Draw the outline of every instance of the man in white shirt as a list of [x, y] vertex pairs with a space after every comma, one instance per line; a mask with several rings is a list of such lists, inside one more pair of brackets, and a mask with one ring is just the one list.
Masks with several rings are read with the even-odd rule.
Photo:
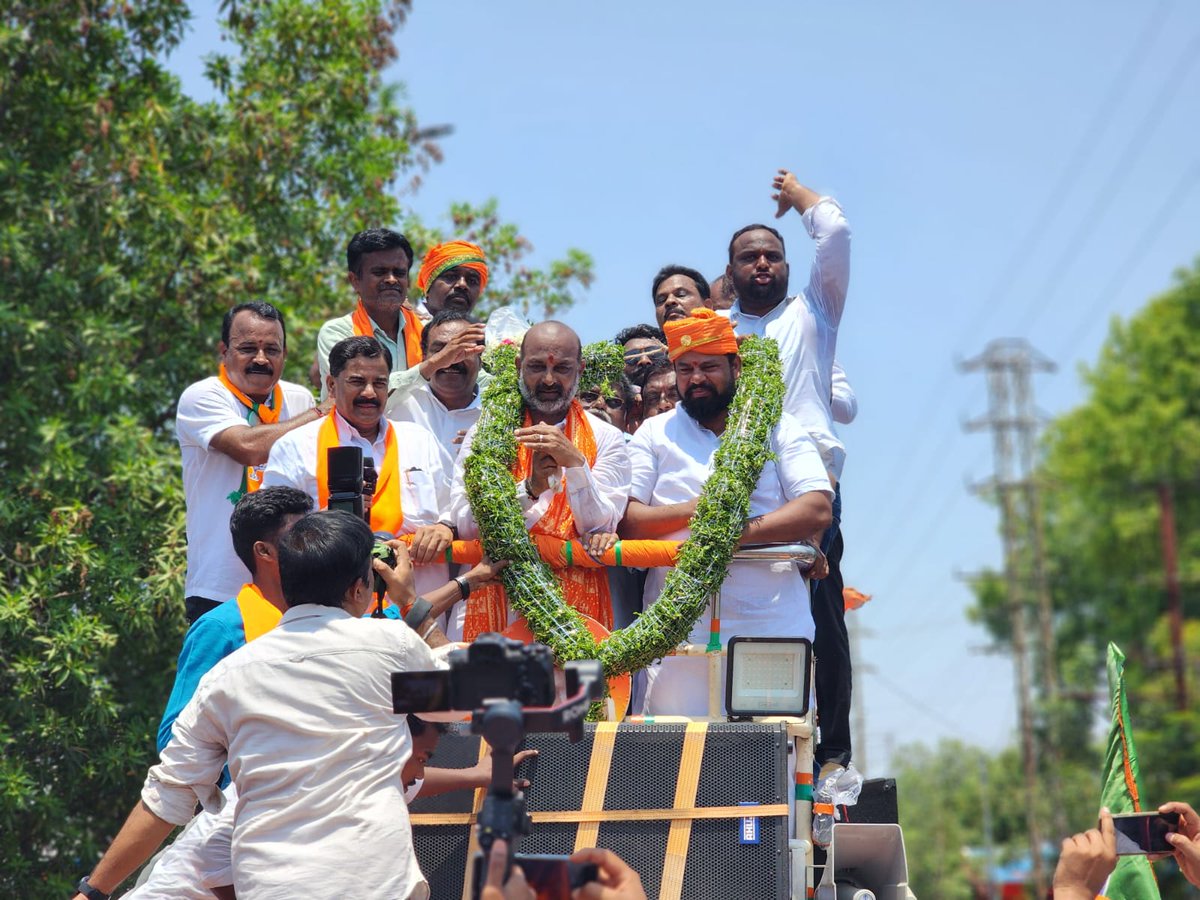
[[[392, 713], [390, 673], [445, 667], [411, 629], [395, 621], [361, 618], [371, 603], [372, 570], [384, 577], [394, 595], [410, 603], [415, 597], [410, 580], [371, 557], [375, 538], [364, 522], [342, 511], [321, 511], [302, 518], [278, 542], [282, 587], [289, 609], [277, 627], [216, 665], [201, 681], [194, 696], [174, 724], [174, 737], [148, 775], [140, 802], [82, 888], [108, 893], [159, 846], [172, 829], [191, 820], [197, 800], [210, 809], [221, 803], [216, 781], [227, 762], [238, 796], [232, 843], [233, 883], [238, 896], [258, 898], [429, 897], [414, 855], [401, 772], [413, 749], [405, 718]], [[370, 853], [370, 847], [387, 847], [387, 853]]]
[[[702, 488], [711, 472], [741, 370], [740, 357], [728, 348], [737, 347], [728, 321], [704, 308], [687, 319], [666, 322], [665, 331], [681, 397], [680, 406], [645, 421], [629, 445], [633, 474], [629, 502], [621, 528], [622, 536], [633, 539], [684, 540]], [[785, 412], [770, 437], [773, 456], [764, 466], [750, 500], [749, 520], [740, 538], [745, 544], [815, 540], [830, 523], [832, 490], [815, 443]], [[721, 638], [724, 644], [733, 635], [814, 637], [808, 586], [790, 561], [767, 565], [735, 560], [721, 589]], [[706, 716], [708, 705], [707, 663], [701, 658], [671, 657], [648, 669], [645, 713]], [[668, 570], [655, 568], [648, 577], [644, 602], [653, 603], [661, 592]], [[689, 641], [702, 644], [709, 632], [708, 612], [694, 624]]]
[[837, 202], [800, 184], [792, 173], [782, 169], [774, 181], [779, 218], [789, 209], [796, 209], [817, 246], [808, 284], [799, 294], [788, 297], [789, 272], [782, 235], [766, 225], [749, 225], [735, 233], [730, 243], [727, 273], [738, 298], [728, 312], [737, 336], [756, 334], [772, 338], [778, 343], [786, 388], [784, 407], [815, 438], [829, 472], [840, 479], [845, 453], [833, 430], [831, 408], [833, 360], [848, 287], [850, 256], [850, 229]]
[[[457, 456], [462, 436], [478, 420], [480, 413], [480, 356], [473, 355], [435, 371], [427, 384], [414, 390], [402, 402], [393, 405], [389, 414], [392, 421], [413, 423], [429, 431], [452, 459]], [[468, 313], [457, 310], [444, 310], [425, 325], [421, 340], [426, 355], [434, 356], [479, 321]], [[480, 335], [477, 340], [479, 346], [483, 347], [483, 339]]]
[[355, 309], [349, 314], [329, 320], [319, 329], [317, 341], [321, 383], [324, 391], [329, 371], [329, 353], [338, 342], [352, 336], [372, 336], [387, 349], [392, 360], [388, 386], [389, 407], [399, 403], [413, 390], [430, 380], [434, 372], [480, 352], [475, 339], [483, 338], [483, 325], [477, 326], [477, 332], [444, 348], [435, 358], [424, 359], [420, 343], [422, 326], [418, 313], [406, 304], [413, 259], [413, 247], [403, 235], [386, 228], [376, 228], [356, 233], [347, 246], [348, 280], [357, 297]]
[[233, 307], [224, 317], [219, 351], [221, 359], [219, 373], [193, 384], [184, 391], [177, 406], [176, 434], [181, 450], [185, 494], [188, 555], [185, 594], [188, 621], [193, 623], [200, 615], [233, 597], [251, 575], [234, 551], [229, 532], [229, 517], [240, 496], [259, 487], [265, 462], [275, 441], [299, 426], [320, 419], [329, 405], [316, 408], [308, 388], [280, 380], [286, 358], [286, 334], [282, 314], [267, 302], [250, 302]]
[[427, 562], [417, 568], [414, 576], [420, 595], [446, 583], [448, 575], [444, 554], [452, 539], [451, 528], [440, 523], [449, 504], [448, 484], [452, 458], [427, 430], [410, 422], [389, 422], [383, 413], [391, 366], [388, 350], [373, 337], [350, 337], [331, 348], [326, 386], [335, 406], [327, 416], [289, 434], [272, 448], [263, 479], [264, 486], [286, 485], [306, 492], [321, 509], [328, 504], [327, 453], [329, 448], [354, 445], [373, 459], [378, 479], [371, 507], [371, 523], [373, 530], [413, 536], [413, 558]]
[[695, 308], [710, 307], [710, 285], [700, 272], [689, 267], [672, 264], [659, 270], [652, 282], [652, 295], [657, 323], [661, 329], [665, 322], [686, 318]]
[[[581, 343], [577, 334], [562, 322], [548, 321], [533, 326], [524, 336], [516, 362], [519, 370], [519, 385], [525, 411], [525, 424], [514, 433], [519, 446], [517, 488], [529, 530], [565, 539], [615, 531], [625, 507], [631, 475], [624, 433], [613, 426], [588, 415], [576, 398], [583, 367]], [[568, 602], [611, 629], [612, 612], [604, 570], [573, 567], [555, 571]], [[455, 462], [450, 511], [461, 538], [472, 539], [480, 533], [466, 496], [463, 465], [471, 452], [476, 428], [470, 429]], [[465, 635], [468, 640], [485, 630], [503, 631], [508, 617], [504, 599], [496, 594], [469, 599]]]

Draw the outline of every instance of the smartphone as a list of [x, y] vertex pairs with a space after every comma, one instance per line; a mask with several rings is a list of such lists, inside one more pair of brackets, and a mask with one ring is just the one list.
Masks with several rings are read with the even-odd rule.
[[1167, 814], [1156, 812], [1121, 814], [1112, 815], [1116, 836], [1116, 851], [1118, 856], [1166, 854], [1173, 853], [1174, 847], [1166, 840], [1166, 835], [1178, 831], [1179, 823], [1179, 814]]
[[[572, 890], [599, 879], [598, 867], [594, 864], [583, 864], [573, 863], [565, 856], [526, 854], [514, 854], [513, 864], [521, 868], [527, 883], [534, 892], [536, 900], [570, 900]], [[482, 854], [477, 854], [474, 861], [474, 887], [473, 896], [477, 899], [481, 893], [485, 870]]]

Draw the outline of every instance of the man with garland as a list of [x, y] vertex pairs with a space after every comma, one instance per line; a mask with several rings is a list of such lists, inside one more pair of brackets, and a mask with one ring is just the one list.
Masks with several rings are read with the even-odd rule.
[[[665, 330], [681, 399], [679, 407], [645, 421], [629, 445], [633, 474], [629, 502], [621, 528], [622, 535], [631, 539], [686, 540], [699, 495], [713, 469], [713, 458], [720, 444], [741, 370], [738, 346], [730, 321], [703, 307], [684, 319], [666, 322]], [[750, 496], [749, 519], [740, 537], [743, 544], [816, 540], [830, 524], [832, 490], [816, 444], [786, 412], [771, 431], [771, 453]], [[762, 564], [734, 561], [721, 589], [721, 635], [723, 643], [733, 636], [814, 636], [807, 583], [790, 563]], [[671, 657], [648, 669], [645, 713], [705, 716], [708, 710], [707, 663], [701, 658]], [[646, 585], [645, 603], [657, 601], [668, 571], [660, 568], [652, 570]], [[702, 644], [710, 631], [708, 612], [694, 624], [689, 641]]]
[[282, 485], [297, 488], [312, 497], [319, 508], [326, 508], [329, 494], [327, 456], [329, 448], [354, 445], [373, 459], [378, 477], [370, 512], [372, 529], [398, 535], [413, 534], [412, 557], [419, 565], [414, 575], [419, 595], [444, 584], [449, 576], [443, 554], [453, 539], [451, 528], [441, 522], [449, 502], [448, 486], [452, 463], [449, 452], [438, 444], [429, 430], [409, 422], [391, 422], [383, 415], [392, 363], [388, 349], [373, 337], [356, 336], [342, 340], [331, 349], [326, 384], [335, 406], [329, 414], [293, 432], [273, 447], [264, 474], [263, 485]]
[[311, 393], [305, 387], [280, 380], [287, 354], [285, 325], [281, 313], [271, 304], [256, 301], [236, 305], [224, 315], [219, 346], [220, 372], [191, 385], [184, 391], [177, 406], [176, 435], [181, 449], [186, 508], [187, 564], [184, 599], [189, 623], [235, 595], [250, 575], [233, 548], [228, 527], [231, 511], [243, 494], [257, 490], [272, 445], [282, 436], [303, 425], [321, 419], [330, 404], [315, 409]]
[[[604, 552], [615, 543], [615, 530], [624, 510], [630, 482], [630, 465], [624, 435], [617, 428], [587, 414], [576, 397], [584, 364], [579, 336], [562, 322], [548, 321], [532, 326], [524, 337], [516, 361], [524, 422], [514, 433], [519, 448], [513, 474], [527, 529], [564, 540], [583, 538], [592, 553]], [[571, 567], [555, 570], [567, 603], [611, 629], [612, 611], [605, 570]], [[468, 600], [464, 635], [468, 641], [484, 631], [503, 631], [510, 620], [506, 600], [498, 588]], [[455, 464], [450, 511], [462, 539], [475, 538], [480, 531], [468, 502], [465, 481], [465, 463], [472, 451], [478, 425], [468, 432]]]
[[[479, 326], [466, 337], [444, 348], [435, 358], [425, 359], [421, 347], [422, 324], [418, 312], [408, 305], [409, 278], [414, 256], [412, 246], [403, 235], [386, 228], [374, 228], [354, 234], [347, 247], [348, 280], [358, 299], [352, 313], [326, 321], [318, 333], [317, 356], [323, 393], [327, 388], [330, 352], [337, 343], [352, 336], [374, 337], [387, 349], [392, 360], [387, 393], [389, 409], [400, 403], [410, 392], [430, 380], [435, 371], [480, 353], [476, 342], [483, 337], [483, 325]], [[446, 260], [446, 254], [435, 247], [427, 256], [419, 277], [419, 284], [428, 285], [437, 277], [433, 274]], [[486, 262], [477, 247], [465, 259], [458, 254], [459, 265], [481, 274], [480, 291], [486, 283]], [[458, 286], [453, 284], [445, 294], [458, 292]]]
[[[837, 202], [802, 185], [792, 173], [781, 168], [773, 181], [776, 219], [795, 209], [815, 243], [815, 255], [807, 286], [798, 294], [788, 297], [789, 273], [783, 238], [775, 229], [757, 223], [735, 232], [729, 244], [729, 261], [726, 272], [737, 298], [728, 312], [738, 336], [755, 334], [773, 338], [778, 344], [787, 389], [783, 406], [816, 441], [836, 491], [832, 526], [823, 538], [822, 551], [837, 556], [832, 544], [841, 527], [840, 485], [846, 451], [834, 432], [831, 402], [834, 393], [833, 370], [839, 326], [845, 305], [850, 269], [850, 228]], [[844, 606], [835, 598], [819, 608], [815, 650], [818, 660], [816, 699], [827, 712], [816, 751], [817, 763], [848, 763], [851, 755], [849, 723], [850, 668], [848, 639], [844, 624]]]

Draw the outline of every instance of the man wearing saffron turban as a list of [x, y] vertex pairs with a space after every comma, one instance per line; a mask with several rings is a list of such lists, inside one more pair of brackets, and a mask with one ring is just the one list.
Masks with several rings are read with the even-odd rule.
[[[438, 370], [458, 363], [481, 352], [482, 324], [461, 340], [446, 346], [436, 355], [425, 359], [421, 347], [422, 322], [417, 312], [407, 304], [410, 273], [414, 256], [412, 246], [403, 235], [385, 228], [376, 228], [356, 233], [347, 246], [348, 280], [358, 299], [352, 313], [326, 321], [318, 333], [317, 354], [323, 398], [327, 390], [330, 351], [340, 341], [353, 336], [375, 337], [388, 351], [392, 360], [389, 376], [387, 410], [392, 411], [414, 390], [426, 384]], [[480, 251], [480, 264], [487, 270]]]
[[[697, 308], [686, 318], [665, 322], [664, 329], [681, 401], [675, 408], [645, 421], [628, 444], [633, 476], [627, 508], [619, 531], [623, 538], [685, 541], [699, 494], [711, 472], [741, 370], [737, 341], [729, 321], [708, 308]], [[816, 540], [831, 522], [831, 487], [817, 445], [786, 411], [771, 435], [772, 457], [764, 466], [750, 498], [749, 518], [740, 538], [746, 544]], [[732, 635], [814, 637], [808, 585], [790, 562], [764, 566], [755, 562], [733, 561], [721, 590], [721, 640], [726, 643]], [[708, 703], [708, 663], [700, 657], [671, 657], [647, 670], [646, 714], [706, 716]], [[643, 601], [648, 605], [658, 599], [668, 570], [656, 567], [649, 572]], [[710, 629], [708, 612], [695, 623], [688, 642], [705, 643]]]
[[424, 312], [429, 319], [446, 310], [454, 310], [471, 314], [487, 284], [489, 275], [485, 255], [480, 247], [465, 241], [449, 241], [432, 247], [426, 254], [417, 277], [417, 286], [424, 294]]

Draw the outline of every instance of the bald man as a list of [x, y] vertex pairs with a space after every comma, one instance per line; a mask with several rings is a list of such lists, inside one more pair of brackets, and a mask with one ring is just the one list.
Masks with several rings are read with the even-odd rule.
[[[567, 539], [597, 534], [601, 545], [609, 540], [624, 512], [631, 480], [630, 462], [621, 430], [586, 413], [576, 396], [584, 366], [580, 339], [574, 331], [561, 322], [549, 321], [533, 326], [525, 335], [516, 361], [524, 413], [524, 424], [514, 432], [520, 450], [514, 477], [527, 528], [532, 532]], [[604, 570], [556, 569], [567, 602], [611, 629], [612, 609]], [[479, 530], [467, 499], [464, 481], [464, 464], [472, 450], [476, 427], [469, 430], [456, 461], [450, 511], [462, 539], [477, 537]], [[495, 595], [468, 598], [464, 635], [468, 641], [481, 631], [505, 629], [510, 616], [504, 601]]]

